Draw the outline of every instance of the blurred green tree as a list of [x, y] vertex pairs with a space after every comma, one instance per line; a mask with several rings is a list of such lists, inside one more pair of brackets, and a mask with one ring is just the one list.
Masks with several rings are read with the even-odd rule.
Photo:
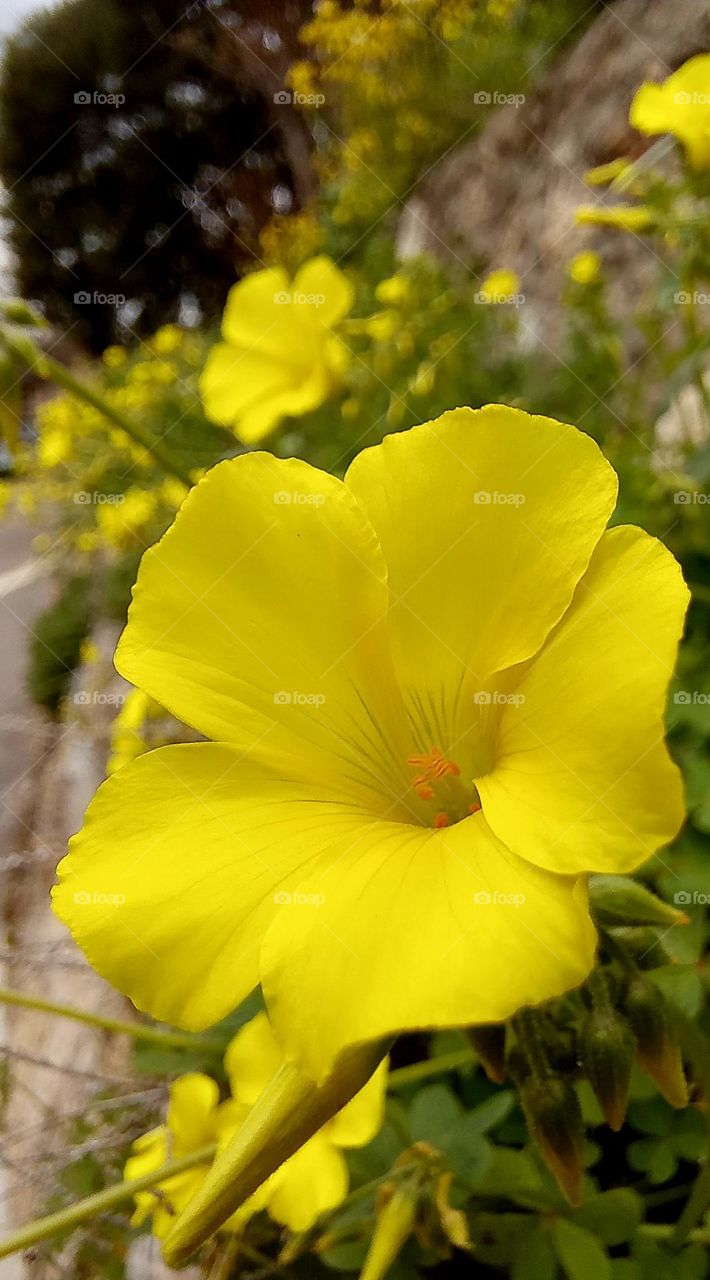
[[298, 111], [278, 100], [300, 22], [311, 8], [307, 0], [282, 5], [249, 0], [150, 0], [137, 6], [130, 0], [72, 0], [34, 16], [7, 42], [0, 73], [0, 176], [6, 187], [6, 212], [19, 292], [41, 302], [50, 320], [72, 331], [92, 351], [170, 320], [208, 320], [218, 314], [233, 276], [257, 249], [259, 229], [272, 213], [299, 205], [308, 187], [308, 137]]

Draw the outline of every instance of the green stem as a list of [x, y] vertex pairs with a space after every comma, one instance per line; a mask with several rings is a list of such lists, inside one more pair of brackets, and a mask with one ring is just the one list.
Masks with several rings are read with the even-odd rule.
[[211, 1161], [216, 1151], [216, 1144], [209, 1144], [189, 1154], [170, 1161], [149, 1173], [135, 1179], [110, 1186], [76, 1203], [43, 1218], [37, 1219], [0, 1241], [0, 1259], [27, 1248], [58, 1233], [73, 1229], [99, 1214], [115, 1208], [129, 1200], [137, 1193], [149, 1189], [170, 1177], [200, 1164]]
[[451, 1071], [463, 1066], [472, 1065], [476, 1062], [476, 1055], [472, 1049], [463, 1049], [394, 1070], [389, 1074], [388, 1088], [396, 1088]]
[[224, 1053], [224, 1042], [217, 1040], [203, 1039], [188, 1033], [165, 1031], [138, 1023], [131, 1023], [84, 1011], [5, 988], [0, 988], [0, 1003], [7, 1004], [63, 1017], [111, 1032], [128, 1035], [134, 1039], [165, 1048], [195, 1049], [220, 1056]]
[[[164, 470], [184, 483], [189, 490], [194, 482], [189, 471], [173, 458], [170, 452], [139, 423], [125, 416], [89, 385], [76, 377], [62, 364], [35, 348], [37, 365], [43, 375], [50, 377], [56, 384], [83, 400], [130, 437], [132, 441], [147, 451]], [[0, 344], [16, 359], [27, 365], [29, 353], [24, 344], [19, 344], [4, 330], [0, 327]]]

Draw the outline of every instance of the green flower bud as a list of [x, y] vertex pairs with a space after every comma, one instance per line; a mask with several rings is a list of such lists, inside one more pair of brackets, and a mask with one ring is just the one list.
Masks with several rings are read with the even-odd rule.
[[530, 1132], [534, 1137], [546, 1162], [566, 1199], [575, 1207], [581, 1203], [581, 1187], [584, 1168], [584, 1131], [582, 1117], [574, 1085], [568, 1079], [550, 1074], [544, 1076], [530, 1075], [519, 1089], [520, 1099]]
[[666, 926], [688, 922], [687, 915], [661, 900], [642, 885], [628, 877], [605, 875], [592, 876], [589, 885], [591, 908], [595, 917], [603, 924], [649, 925]]
[[626, 1022], [609, 1006], [591, 1010], [584, 1022], [581, 1035], [581, 1056], [584, 1069], [608, 1125], [616, 1132], [622, 1127], [626, 1112], [630, 1079], [635, 1047], [634, 1038]]
[[636, 1040], [636, 1056], [640, 1065], [653, 1079], [662, 1095], [671, 1106], [681, 1108], [688, 1105], [688, 1091], [683, 1069], [680, 1051], [672, 1036], [664, 998], [656, 986], [639, 974], [633, 977], [629, 985], [624, 1003], [624, 1009]]

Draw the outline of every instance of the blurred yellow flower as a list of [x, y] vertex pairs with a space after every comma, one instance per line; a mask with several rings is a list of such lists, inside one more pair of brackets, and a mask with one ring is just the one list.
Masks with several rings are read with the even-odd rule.
[[597, 252], [591, 250], [580, 251], [568, 264], [567, 272], [570, 279], [579, 285], [587, 285], [596, 281], [599, 277], [601, 266], [601, 260]]
[[575, 220], [578, 225], [604, 226], [634, 232], [641, 231], [651, 226], [654, 221], [654, 215], [648, 207], [622, 204], [609, 207], [599, 206], [580, 207], [576, 212]]
[[631, 125], [644, 135], [672, 134], [683, 144], [690, 165], [696, 169], [710, 168], [710, 54], [705, 53], [691, 58], [661, 84], [646, 82], [638, 89], [631, 104], [629, 118]]
[[[248, 1117], [249, 1111], [285, 1060], [265, 1014], [261, 1013], [239, 1030], [226, 1050], [224, 1062], [232, 1097], [220, 1104], [217, 1083], [202, 1073], [185, 1074], [172, 1084], [165, 1124], [137, 1138], [124, 1169], [124, 1179], [128, 1181], [159, 1169], [168, 1159], [186, 1155], [214, 1142], [222, 1150]], [[375, 1137], [383, 1122], [388, 1065], [384, 1060], [361, 1091], [294, 1154], [225, 1223], [222, 1230], [239, 1231], [255, 1213], [265, 1209], [275, 1221], [295, 1231], [309, 1230], [320, 1214], [338, 1206], [348, 1193], [349, 1171], [341, 1150], [365, 1145]], [[140, 1225], [151, 1214], [153, 1233], [163, 1240], [178, 1215], [204, 1183], [212, 1162], [206, 1161], [135, 1196], [136, 1208], [131, 1224]]]
[[142, 530], [156, 510], [158, 503], [158, 496], [154, 491], [131, 489], [124, 494], [106, 495], [107, 500], [98, 504], [96, 521], [99, 533], [109, 545], [119, 548], [130, 544]]
[[[132, 1152], [124, 1167], [124, 1180], [129, 1181], [153, 1172], [170, 1160], [196, 1152], [232, 1132], [244, 1119], [248, 1109], [230, 1099], [220, 1104], [218, 1084], [210, 1077], [197, 1071], [180, 1077], [170, 1085], [166, 1123], [141, 1136], [133, 1143]], [[131, 1220], [132, 1226], [140, 1226], [148, 1217], [152, 1217], [152, 1232], [162, 1240], [174, 1224], [175, 1218], [186, 1206], [204, 1182], [211, 1165], [209, 1158], [205, 1162], [170, 1177], [153, 1189], [138, 1192], [135, 1196], [136, 1209]], [[229, 1230], [232, 1226], [228, 1221], [222, 1229]]]
[[115, 369], [119, 368], [125, 364], [127, 359], [127, 352], [123, 347], [115, 345], [105, 349], [103, 353], [102, 359], [107, 368], [111, 369]]
[[504, 303], [517, 296], [520, 288], [520, 277], [513, 271], [505, 268], [501, 268], [489, 273], [482, 282], [479, 291], [480, 301], [496, 304]]
[[160, 355], [169, 355], [180, 349], [183, 339], [183, 330], [178, 326], [174, 324], [166, 324], [156, 331], [151, 340], [150, 345], [155, 352]]
[[255, 444], [269, 434], [283, 418], [303, 415], [321, 405], [337, 387], [348, 359], [348, 350], [332, 330], [351, 308], [354, 294], [347, 278], [327, 256], [318, 256], [303, 265], [291, 283], [282, 267], [267, 268], [246, 277], [231, 289], [222, 321], [223, 342], [212, 348], [201, 377], [200, 386], [206, 414], [211, 420], [233, 428], [246, 444]]
[[405, 304], [411, 295], [411, 285], [407, 277], [401, 274], [396, 274], [380, 281], [374, 290], [377, 300], [389, 306], [396, 306]]
[[[406, 1030], [499, 1021], [581, 983], [593, 963], [597, 939], [585, 898], [587, 873], [631, 871], [676, 834], [683, 817], [682, 780], [663, 742], [663, 710], [688, 596], [679, 567], [668, 551], [639, 528], [605, 528], [617, 502], [617, 478], [592, 438], [570, 426], [498, 404], [478, 410], [458, 409], [359, 453], [342, 481], [297, 459], [254, 452], [220, 463], [189, 493], [171, 529], [142, 559], [127, 626], [115, 655], [120, 673], [211, 740], [150, 751], [103, 783], [59, 870], [54, 907], [102, 975], [160, 1020], [196, 1029], [218, 1022], [260, 982], [278, 1041], [303, 1074], [322, 1082], [342, 1050]], [[100, 901], [106, 884], [124, 897], [120, 911]]]

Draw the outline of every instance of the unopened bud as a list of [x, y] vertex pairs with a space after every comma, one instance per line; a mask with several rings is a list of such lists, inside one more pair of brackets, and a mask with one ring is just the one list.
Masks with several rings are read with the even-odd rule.
[[490, 1081], [497, 1084], [503, 1083], [506, 1078], [505, 1049], [505, 1024], [486, 1024], [467, 1028], [466, 1033], [481, 1065]]
[[396, 1188], [387, 1200], [378, 1216], [374, 1231], [361, 1275], [359, 1280], [383, 1280], [412, 1232], [417, 1214], [417, 1196], [415, 1187], [407, 1182]]
[[40, 328], [46, 327], [46, 321], [28, 303], [21, 299], [9, 299], [2, 302], [2, 310], [4, 318], [9, 323], [31, 327]]
[[636, 1039], [636, 1056], [641, 1068], [649, 1074], [668, 1103], [673, 1107], [682, 1108], [688, 1105], [688, 1091], [683, 1069], [680, 1051], [671, 1034], [664, 998], [656, 986], [641, 975], [635, 975], [630, 982], [624, 1004], [625, 1012]]
[[581, 1204], [581, 1187], [584, 1168], [584, 1131], [582, 1117], [574, 1085], [568, 1079], [553, 1075], [539, 1076], [532, 1074], [519, 1089], [520, 1099], [529, 1128], [537, 1143], [546, 1162], [567, 1200], [574, 1206]]
[[638, 882], [628, 877], [605, 875], [591, 876], [589, 887], [591, 908], [595, 917], [605, 924], [666, 926], [688, 922], [687, 915], [659, 898]]
[[596, 1008], [589, 1012], [582, 1027], [581, 1054], [584, 1069], [608, 1125], [616, 1132], [622, 1127], [626, 1112], [635, 1044], [633, 1035], [624, 1020], [610, 1007]]

